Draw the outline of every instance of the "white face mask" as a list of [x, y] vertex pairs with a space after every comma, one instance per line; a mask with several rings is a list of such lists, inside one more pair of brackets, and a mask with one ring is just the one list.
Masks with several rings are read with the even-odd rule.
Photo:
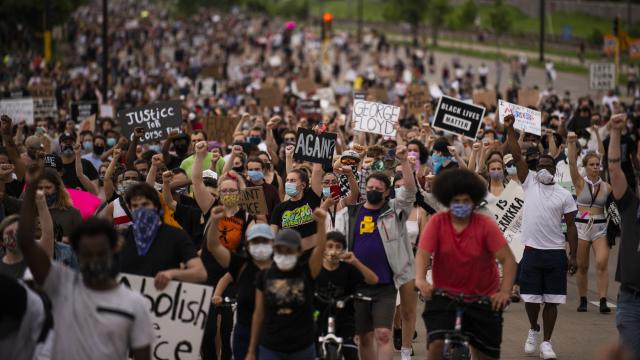
[[536, 173], [536, 177], [537, 181], [545, 185], [549, 185], [553, 183], [554, 179], [554, 177], [548, 170], [544, 169], [541, 170], [540, 170]]
[[508, 175], [513, 176], [517, 174], [517, 170], [516, 166], [509, 166], [505, 168]]
[[272, 245], [268, 244], [250, 244], [248, 250], [250, 254], [255, 260], [260, 261], [264, 261], [270, 258], [273, 252]]
[[578, 141], [579, 144], [581, 148], [584, 148], [587, 144], [587, 140], [583, 138], [579, 138]]
[[283, 271], [288, 271], [292, 269], [293, 269], [297, 262], [297, 255], [294, 254], [290, 255], [286, 255], [275, 253], [273, 259], [279, 269]]

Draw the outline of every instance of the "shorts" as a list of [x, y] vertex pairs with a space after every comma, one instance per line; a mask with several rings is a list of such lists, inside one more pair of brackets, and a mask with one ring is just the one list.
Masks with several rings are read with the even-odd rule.
[[381, 285], [372, 285], [359, 287], [357, 292], [372, 298], [372, 302], [364, 301], [354, 301], [356, 335], [364, 335], [372, 331], [376, 328], [384, 328], [391, 329], [395, 310], [395, 302], [397, 290], [393, 284], [383, 284]]
[[564, 304], [566, 300], [567, 276], [568, 261], [565, 249], [557, 249], [545, 250], [526, 247], [523, 253], [523, 257], [520, 263], [520, 272], [519, 281], [521, 298], [526, 302], [531, 303], [543, 303]]
[[607, 222], [606, 218], [602, 215], [592, 215], [585, 218], [576, 217], [575, 221], [578, 233], [578, 239], [588, 241], [593, 241], [597, 239], [602, 237], [606, 237], [607, 233]]
[[[462, 332], [469, 337], [469, 341], [472, 346], [481, 352], [493, 358], [500, 358], [500, 351], [502, 336], [503, 319], [502, 312], [497, 312], [492, 310], [489, 304], [468, 303], [465, 307], [462, 324]], [[428, 335], [428, 345], [437, 340], [444, 340], [448, 332], [454, 329], [456, 313], [456, 303], [447, 297], [439, 296], [434, 296], [432, 299], [426, 302], [423, 317]]]

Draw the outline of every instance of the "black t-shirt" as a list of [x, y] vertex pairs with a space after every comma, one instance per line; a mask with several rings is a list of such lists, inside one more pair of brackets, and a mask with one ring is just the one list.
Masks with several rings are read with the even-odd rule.
[[[68, 164], [64, 164], [63, 167], [64, 170], [62, 178], [66, 188], [78, 189], [86, 191], [76, 174], [75, 167], [75, 158], [74, 161]], [[85, 159], [81, 159], [82, 166], [84, 175], [88, 177], [91, 180], [95, 180], [99, 177], [97, 172], [95, 168], [91, 162]]]
[[617, 268], [615, 276], [615, 280], [619, 282], [624, 286], [631, 287], [640, 291], [640, 252], [637, 251], [640, 247], [640, 238], [637, 233], [640, 233], [640, 225], [637, 219], [638, 215], [638, 209], [640, 209], [640, 201], [635, 193], [628, 187], [622, 198], [615, 201], [620, 213], [621, 223], [621, 237]]
[[24, 182], [15, 179], [10, 182], [5, 184], [5, 193], [18, 199], [21, 195], [24, 187]]
[[[354, 294], [357, 287], [363, 283], [363, 277], [359, 271], [353, 266], [349, 264], [341, 262], [336, 270], [328, 270], [323, 267], [319, 274], [315, 280], [315, 288], [317, 293], [324, 297], [338, 299]], [[336, 322], [336, 333], [340, 336], [353, 337], [355, 333], [355, 325], [353, 301], [349, 301], [343, 309], [333, 309]], [[327, 325], [328, 305], [316, 299], [315, 304], [316, 310], [321, 311], [317, 321], [317, 326], [324, 331]]]
[[0, 274], [8, 276], [14, 279], [20, 279], [23, 277], [27, 267], [26, 261], [24, 259], [14, 264], [10, 264], [6, 263], [0, 258]]
[[166, 224], [161, 224], [156, 236], [145, 256], [139, 256], [133, 236], [133, 230], [131, 226], [127, 231], [123, 248], [120, 254], [120, 271], [126, 273], [144, 276], [155, 277], [158, 272], [170, 269], [180, 268], [180, 263], [185, 263], [197, 256], [196, 250], [191, 240], [186, 232], [181, 229], [176, 228]]
[[277, 225], [281, 229], [289, 228], [298, 231], [303, 238], [315, 234], [317, 229], [315, 220], [313, 218], [313, 209], [320, 206], [321, 199], [311, 188], [307, 188], [304, 193], [301, 199], [297, 201], [293, 201], [289, 200], [281, 203], [274, 208], [271, 218], [271, 224]]
[[250, 327], [252, 322], [252, 317], [255, 306], [256, 275], [260, 270], [253, 262], [246, 258], [232, 252], [228, 272], [233, 278], [235, 284], [237, 304], [237, 322], [242, 325]]
[[268, 268], [257, 273], [256, 280], [256, 288], [263, 292], [264, 300], [264, 315], [261, 334], [262, 334], [260, 345], [277, 352], [290, 353], [300, 351], [314, 344], [313, 297], [313, 284], [308, 264], [298, 262], [295, 268], [286, 272], [280, 271], [275, 264]]
[[176, 204], [176, 209], [174, 212], [174, 218], [178, 223], [190, 236], [196, 248], [200, 248], [203, 242], [203, 232], [205, 223], [203, 215], [200, 209], [197, 205], [195, 206], [187, 205], [182, 202]]

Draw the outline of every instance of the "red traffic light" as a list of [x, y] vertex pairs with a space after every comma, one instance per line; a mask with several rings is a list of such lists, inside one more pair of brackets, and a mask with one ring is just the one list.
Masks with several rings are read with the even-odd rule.
[[327, 23], [331, 22], [333, 18], [333, 15], [331, 13], [327, 12], [323, 14], [323, 21]]

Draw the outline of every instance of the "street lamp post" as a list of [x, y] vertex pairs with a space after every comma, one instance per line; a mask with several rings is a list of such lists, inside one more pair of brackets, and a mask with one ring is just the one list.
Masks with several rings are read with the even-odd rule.
[[545, 32], [544, 28], [545, 24], [545, 0], [540, 0], [540, 33], [539, 38], [540, 36], [539, 45], [539, 60], [544, 63], [544, 44]]
[[108, 94], [108, 58], [109, 60], [108, 51], [108, 0], [102, 0], [103, 9], [102, 36], [102, 43], [103, 47], [102, 56], [102, 89], [101, 89], [103, 97], [102, 101], [106, 103]]

